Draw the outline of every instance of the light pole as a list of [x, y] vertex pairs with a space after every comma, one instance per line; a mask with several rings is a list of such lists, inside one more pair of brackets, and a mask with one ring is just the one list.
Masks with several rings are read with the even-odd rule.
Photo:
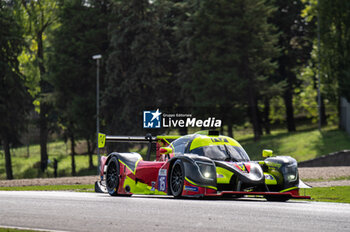
[[99, 167], [100, 169], [100, 153], [98, 143], [99, 125], [99, 78], [100, 60], [102, 59], [102, 55], [101, 54], [97, 54], [92, 57], [92, 59], [96, 60], [97, 64], [96, 87], [96, 139], [97, 157], [98, 160], [97, 165], [98, 163], [97, 170], [97, 171], [98, 176], [100, 172]]

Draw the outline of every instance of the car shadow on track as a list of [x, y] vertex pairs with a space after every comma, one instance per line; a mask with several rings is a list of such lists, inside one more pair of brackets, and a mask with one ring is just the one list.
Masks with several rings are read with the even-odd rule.
[[[268, 201], [264, 198], [260, 197], [246, 197], [242, 198], [218, 197], [188, 197], [174, 198], [173, 196], [151, 195], [134, 195], [132, 196], [116, 196], [116, 198], [127, 198], [148, 199], [157, 199], [164, 200], [185, 201], [232, 201], [232, 202], [236, 201], [241, 202], [262, 202], [260, 203], [266, 202], [270, 203], [274, 203], [276, 202]], [[291, 204], [301, 204], [310, 203], [310, 201], [300, 200], [289, 200], [287, 201], [282, 203]], [[112, 196], [106, 195], [103, 196], [110, 197]], [[278, 202], [276, 203], [280, 203], [282, 202]]]

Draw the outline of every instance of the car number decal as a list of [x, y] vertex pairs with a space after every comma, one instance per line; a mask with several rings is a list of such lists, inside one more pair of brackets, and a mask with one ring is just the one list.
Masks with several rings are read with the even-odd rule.
[[159, 170], [158, 181], [158, 190], [160, 191], [164, 191], [162, 192], [166, 191], [166, 184], [167, 170], [165, 169], [161, 169]]

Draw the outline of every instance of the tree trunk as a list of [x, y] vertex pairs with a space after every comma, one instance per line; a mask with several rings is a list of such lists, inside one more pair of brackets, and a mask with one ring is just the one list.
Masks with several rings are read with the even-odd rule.
[[264, 100], [264, 106], [265, 104], [263, 115], [264, 113], [264, 126], [266, 134], [271, 134], [270, 127], [270, 120], [269, 116], [270, 112], [270, 99], [266, 97]]
[[253, 125], [254, 136], [254, 140], [256, 141], [260, 139], [261, 133], [261, 127], [258, 116], [258, 109], [256, 103], [255, 95], [254, 90], [252, 86], [252, 84], [251, 83], [248, 87], [248, 95], [249, 113], [250, 117], [252, 125]]
[[[48, 106], [45, 102], [41, 101], [40, 104], [40, 115], [39, 120], [40, 134], [41, 166], [41, 171], [43, 172], [45, 171], [47, 167], [48, 157], [47, 151], [48, 129], [47, 115], [48, 113]], [[43, 79], [46, 71], [45, 70], [44, 63], [43, 38], [43, 34], [40, 30], [37, 34], [37, 39], [38, 47], [37, 54], [38, 64], [40, 76], [40, 83], [41, 93], [46, 93], [47, 89], [47, 85]]]
[[188, 128], [186, 127], [183, 127], [179, 128], [179, 131], [180, 135], [187, 135], [188, 133]]
[[71, 161], [72, 173], [71, 171], [72, 176], [75, 176], [76, 175], [75, 164], [75, 140], [74, 135], [71, 131], [70, 135], [71, 145]]
[[228, 136], [232, 138], [233, 138], [233, 132], [232, 129], [233, 131], [232, 124], [231, 123], [228, 123]]
[[328, 124], [327, 120], [326, 111], [324, 100], [324, 97], [321, 93], [321, 124], [322, 126], [326, 126]]
[[48, 159], [47, 148], [47, 144], [48, 132], [46, 114], [46, 108], [45, 104], [41, 104], [40, 107], [40, 115], [39, 119], [40, 119], [39, 123], [40, 129], [40, 145], [41, 163], [41, 172], [43, 172], [46, 170], [47, 166]]
[[287, 87], [284, 94], [284, 99], [286, 110], [287, 128], [289, 132], [297, 131], [296, 130], [294, 118], [294, 113], [293, 100], [293, 96], [291, 90], [291, 88]]
[[8, 180], [12, 180], [13, 178], [12, 166], [10, 150], [10, 146], [7, 138], [5, 136], [3, 139], [3, 146], [5, 154], [5, 158], [6, 174]]
[[89, 157], [89, 169], [93, 169], [94, 168], [93, 163], [93, 152], [92, 145], [89, 139], [86, 139], [88, 151]]

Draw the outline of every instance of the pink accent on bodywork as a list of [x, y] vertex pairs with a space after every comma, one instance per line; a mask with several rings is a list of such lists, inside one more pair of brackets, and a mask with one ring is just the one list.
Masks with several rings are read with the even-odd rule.
[[[234, 166], [242, 172], [246, 172], [250, 173], [250, 168], [251, 170], [250, 163], [246, 162], [240, 162], [238, 163], [234, 163]], [[243, 170], [242, 168], [243, 166]]]

